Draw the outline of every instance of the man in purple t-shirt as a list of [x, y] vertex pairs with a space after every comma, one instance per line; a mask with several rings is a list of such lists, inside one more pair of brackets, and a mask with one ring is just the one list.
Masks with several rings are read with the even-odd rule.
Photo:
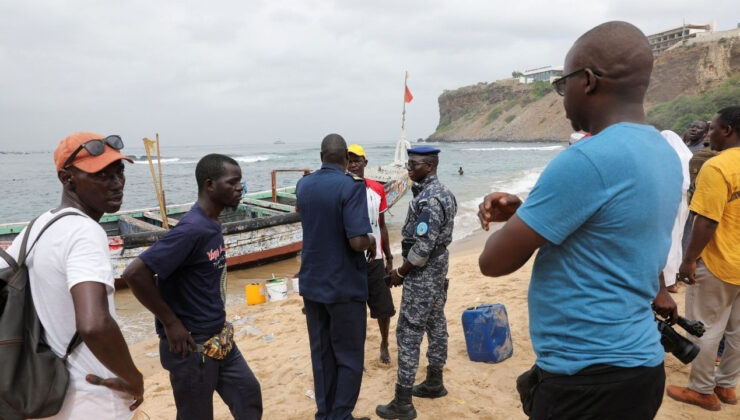
[[225, 296], [226, 254], [219, 216], [225, 207], [237, 207], [242, 194], [241, 170], [237, 162], [225, 155], [211, 154], [202, 158], [197, 165], [198, 200], [177, 225], [131, 263], [122, 275], [139, 301], [156, 316], [156, 331], [160, 337], [159, 353], [162, 366], [169, 371], [179, 420], [213, 419], [213, 392], [217, 391], [229, 408], [235, 419], [258, 419], [263, 414], [260, 385], [235, 344], [226, 354], [214, 355], [202, 349], [204, 343], [225, 329]]

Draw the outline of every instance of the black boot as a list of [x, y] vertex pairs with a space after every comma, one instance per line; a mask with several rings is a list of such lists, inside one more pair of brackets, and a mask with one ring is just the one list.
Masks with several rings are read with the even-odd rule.
[[387, 405], [378, 405], [376, 408], [376, 414], [384, 419], [391, 419], [408, 420], [415, 419], [417, 414], [412, 402], [412, 389], [397, 384], [396, 387], [394, 399]]
[[413, 396], [424, 398], [437, 398], [445, 396], [448, 393], [443, 384], [443, 375], [442, 370], [428, 365], [427, 370], [427, 376], [425, 381], [418, 385], [415, 385], [412, 390]]

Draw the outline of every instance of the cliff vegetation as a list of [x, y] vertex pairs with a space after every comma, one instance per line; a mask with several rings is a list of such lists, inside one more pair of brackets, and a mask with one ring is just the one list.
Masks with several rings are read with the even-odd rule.
[[[515, 78], [489, 83], [481, 83], [443, 92], [438, 99], [440, 116], [436, 131], [428, 137], [427, 141], [454, 141], [487, 140], [510, 141], [567, 140], [572, 130], [563, 110], [562, 98], [553, 91], [549, 83], [541, 82], [521, 85]], [[685, 45], [678, 45], [656, 57], [650, 85], [646, 98], [646, 108], [649, 122], [661, 129], [671, 129], [681, 134], [694, 119], [709, 119], [720, 107], [740, 104], [740, 30], [733, 30], [703, 39], [696, 39]]]

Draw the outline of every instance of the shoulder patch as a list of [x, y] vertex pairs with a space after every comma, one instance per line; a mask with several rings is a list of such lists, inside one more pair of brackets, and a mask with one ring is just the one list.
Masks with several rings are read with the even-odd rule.
[[424, 236], [428, 231], [428, 227], [427, 223], [423, 222], [421, 222], [417, 225], [416, 230], [416, 235], [419, 236]]
[[355, 182], [359, 182], [360, 181], [364, 182], [364, 178], [359, 177], [349, 172], [345, 172], [346, 175], [352, 177]]

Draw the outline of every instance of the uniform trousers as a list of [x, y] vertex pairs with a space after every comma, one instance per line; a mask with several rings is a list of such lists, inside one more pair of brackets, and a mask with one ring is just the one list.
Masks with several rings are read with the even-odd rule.
[[428, 340], [427, 358], [430, 366], [441, 370], [446, 363], [448, 344], [448, 335], [444, 308], [447, 297], [448, 280], [445, 278], [448, 266], [447, 259], [447, 252], [442, 257], [429, 260], [424, 268], [416, 268], [411, 270], [404, 279], [400, 312], [396, 329], [396, 333], [398, 349], [398, 384], [407, 388], [413, 386], [418, 368], [421, 343], [426, 332]]
[[[740, 286], [727, 283], [714, 276], [707, 268], [702, 260], [698, 261], [695, 276], [697, 284], [686, 286], [686, 318], [702, 321], [705, 326], [705, 332], [701, 338], [687, 334], [688, 338], [701, 347], [701, 351], [692, 362], [688, 388], [703, 394], [712, 394], [715, 386], [726, 388], [736, 388], [740, 374]], [[715, 372], [715, 362], [720, 341], [725, 335], [725, 345], [721, 361]]]
[[315, 415], [315, 420], [343, 420], [352, 418], [352, 413], [358, 398], [362, 381], [367, 317], [366, 302], [353, 302], [326, 304], [304, 299], [308, 332], [309, 336], [317, 411]]

